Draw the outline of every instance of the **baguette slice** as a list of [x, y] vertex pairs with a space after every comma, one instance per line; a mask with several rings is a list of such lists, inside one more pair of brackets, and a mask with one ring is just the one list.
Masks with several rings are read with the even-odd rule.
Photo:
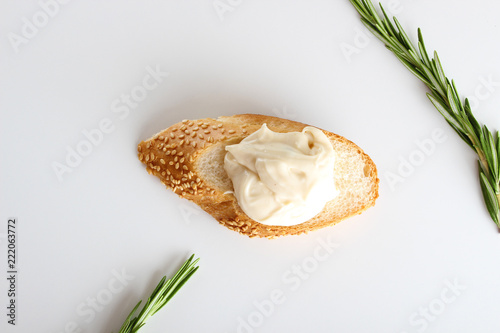
[[360, 213], [373, 206], [378, 195], [379, 181], [375, 164], [360, 148], [350, 141], [336, 134], [322, 130], [330, 140], [336, 154], [334, 175], [336, 186], [340, 193], [337, 197], [327, 203], [322, 211], [313, 218], [301, 224], [292, 226], [270, 226], [259, 223], [249, 218], [240, 208], [234, 195], [226, 192], [233, 190], [232, 184], [224, 169], [225, 146], [237, 143], [260, 128], [265, 123], [274, 132], [285, 132], [300, 131], [308, 125], [275, 117], [253, 114], [242, 114], [228, 117], [210, 118], [194, 120], [185, 120], [170, 127], [138, 145], [138, 159], [145, 164], [148, 172], [158, 177], [167, 187], [180, 196], [194, 202], [211, 215], [221, 224], [232, 230], [251, 237], [260, 237], [275, 238], [280, 236], [301, 234], [335, 224], [347, 218]]

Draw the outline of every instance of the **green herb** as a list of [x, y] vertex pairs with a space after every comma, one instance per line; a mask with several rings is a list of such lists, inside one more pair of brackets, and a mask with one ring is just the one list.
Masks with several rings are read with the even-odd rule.
[[144, 326], [147, 320], [164, 306], [190, 278], [195, 273], [199, 266], [195, 266], [199, 259], [193, 261], [194, 253], [183, 265], [171, 279], [167, 280], [165, 275], [154, 290], [145, 305], [140, 312], [138, 316], [133, 317], [142, 301], [137, 304], [131, 312], [120, 329], [119, 333], [134, 333]]
[[414, 46], [397, 19], [393, 18], [394, 24], [392, 23], [382, 5], [380, 5], [382, 16], [378, 14], [374, 6], [370, 0], [349, 0], [361, 16], [362, 22], [376, 37], [380, 39], [391, 52], [417, 77], [431, 90], [427, 95], [431, 102], [455, 131], [477, 154], [479, 158], [479, 175], [481, 187], [485, 203], [491, 217], [500, 229], [500, 133], [493, 134], [485, 125], [481, 126], [472, 113], [468, 98], [462, 103], [454, 82], [446, 77], [437, 53], [430, 59], [426, 49], [420, 28], [418, 30], [418, 47]]

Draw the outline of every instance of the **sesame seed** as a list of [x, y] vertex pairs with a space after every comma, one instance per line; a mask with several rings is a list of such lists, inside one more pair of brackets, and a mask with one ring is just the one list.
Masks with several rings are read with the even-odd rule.
[[162, 149], [165, 153], [167, 150], [167, 148], [165, 147]]
[[190, 121], [188, 124], [189, 127], [190, 125], [190, 127], [194, 125], [194, 122]]
[[172, 131], [173, 132], [177, 131], [179, 129], [177, 128], [173, 128]]
[[179, 146], [182, 146], [183, 145], [185, 141], [183, 140], [182, 139], [179, 143]]
[[144, 157], [143, 154], [139, 154], [139, 160], [142, 161]]
[[164, 140], [164, 136], [161, 135], [157, 138], [162, 141]]
[[165, 176], [166, 172], [164, 171], [160, 174], [163, 176]]
[[185, 165], [183, 165], [183, 169], [186, 170], [188, 170], [188, 167]]
[[166, 154], [167, 156], [171, 154], [171, 151], [167, 151]]
[[194, 141], [191, 143], [194, 148], [196, 147], [197, 143]]
[[209, 130], [205, 130], [204, 132], [205, 134], [209, 134], [211, 132]]
[[169, 161], [169, 165], [173, 165], [175, 163], [173, 161]]
[[225, 131], [225, 129], [223, 127], [221, 130], [221, 133], [224, 133]]
[[183, 156], [185, 154], [181, 151], [177, 154], [179, 156]]
[[223, 126], [220, 122], [217, 126], [219, 128], [221, 128]]
[[213, 125], [212, 128], [214, 130], [218, 129], [217, 128], [217, 126]]
[[150, 160], [150, 156], [148, 155], [146, 155], [145, 161], [148, 162]]
[[146, 144], [146, 148], [149, 149], [151, 146], [151, 142], [149, 142]]
[[209, 126], [206, 124], [205, 124], [201, 125], [202, 130], [203, 129], [205, 129]]
[[176, 163], [175, 168], [175, 169], [179, 169], [179, 163]]
[[153, 154], [151, 151], [150, 155], [150, 159], [153, 161], [155, 158], [154, 152]]
[[187, 127], [184, 125], [179, 129], [183, 131], [186, 130]]
[[187, 119], [185, 119], [181, 121], [183, 122], [181, 123], [186, 123], [190, 120]]
[[204, 136], [202, 134], [198, 134], [198, 136], [200, 139], [204, 139]]
[[247, 130], [246, 129], [242, 129], [243, 134], [244, 133], [247, 133]]
[[138, 146], [138, 152], [141, 152], [142, 151], [142, 147], [140, 146]]
[[169, 139], [170, 138], [166, 137], [165, 136], [164, 143], [167, 143]]
[[173, 140], [175, 137], [176, 136], [172, 133], [170, 133], [170, 136]]
[[166, 164], [165, 160], [164, 159], [160, 159], [160, 161], [162, 164]]
[[236, 131], [232, 129], [227, 132], [230, 134], [234, 134], [235, 132]]
[[191, 130], [196, 131], [200, 128], [197, 126], [195, 127]]
[[190, 134], [190, 131], [189, 130], [185, 130], [185, 134], [188, 135]]
[[172, 155], [175, 155], [177, 152], [175, 149], [172, 151]]
[[176, 148], [177, 146], [177, 144], [172, 144], [171, 143], [170, 148]]
[[180, 163], [184, 163], [185, 159], [183, 156], [180, 160]]
[[174, 159], [174, 162], [178, 162], [178, 158], [177, 155]]

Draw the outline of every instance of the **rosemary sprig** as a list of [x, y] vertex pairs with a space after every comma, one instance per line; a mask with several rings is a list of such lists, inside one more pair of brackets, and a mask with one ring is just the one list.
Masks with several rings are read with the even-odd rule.
[[418, 43], [415, 47], [395, 16], [392, 23], [382, 5], [379, 4], [382, 14], [380, 16], [370, 0], [349, 0], [361, 16], [362, 22], [404, 65], [431, 90], [427, 95], [431, 102], [455, 131], [477, 154], [479, 158], [479, 175], [481, 188], [486, 206], [491, 217], [500, 229], [500, 131], [493, 134], [485, 125], [481, 126], [472, 113], [468, 98], [462, 103], [453, 80], [449, 80], [446, 76], [436, 50], [432, 59], [428, 55], [420, 28], [418, 30]]
[[128, 316], [118, 333], [134, 333], [144, 326], [147, 320], [164, 306], [190, 278], [197, 270], [199, 266], [195, 266], [199, 259], [193, 261], [194, 253], [182, 266], [172, 278], [166, 281], [166, 276], [163, 277], [148, 299], [145, 305], [140, 312], [138, 316], [133, 317], [140, 305], [142, 301], [139, 301]]

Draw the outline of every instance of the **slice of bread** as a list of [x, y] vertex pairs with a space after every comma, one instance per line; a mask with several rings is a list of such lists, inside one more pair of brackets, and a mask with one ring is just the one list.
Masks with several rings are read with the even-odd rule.
[[223, 225], [230, 229], [251, 237], [262, 237], [273, 238], [281, 236], [301, 234], [335, 224], [347, 218], [360, 213], [373, 206], [378, 195], [379, 181], [375, 164], [359, 147], [350, 141], [336, 134], [322, 130], [330, 140], [336, 155], [334, 171], [335, 184], [340, 194], [326, 204], [323, 210], [313, 218], [303, 223], [292, 226], [270, 226], [259, 223], [249, 218], [240, 208], [234, 195], [229, 193], [233, 188], [224, 168], [225, 145], [237, 143], [260, 128], [265, 122], [271, 131], [280, 132], [300, 131], [308, 125], [280, 118], [254, 114], [242, 114], [228, 117], [210, 118], [194, 120], [185, 120], [173, 125], [138, 145], [138, 157], [146, 166], [149, 173], [157, 176], [170, 189], [180, 196], [196, 203]]

